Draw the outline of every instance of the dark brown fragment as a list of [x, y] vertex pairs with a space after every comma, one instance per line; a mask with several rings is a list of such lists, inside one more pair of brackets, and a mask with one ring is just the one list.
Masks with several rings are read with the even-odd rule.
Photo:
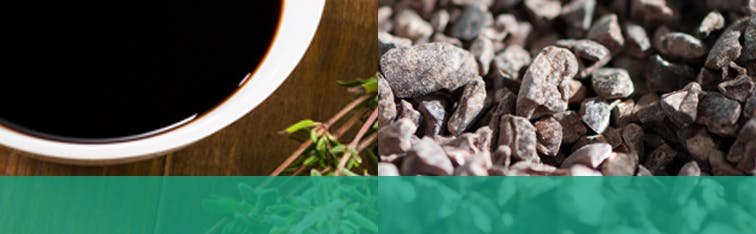
[[558, 153], [562, 140], [563, 129], [559, 122], [553, 118], [549, 117], [535, 122], [534, 126], [536, 130], [537, 139], [538, 141], [537, 150], [540, 154], [548, 156], [554, 156]]
[[454, 176], [489, 176], [488, 170], [493, 167], [491, 160], [490, 153], [487, 151], [481, 152], [472, 156], [472, 158], [466, 162], [466, 163], [455, 169]]
[[501, 165], [505, 167], [509, 167], [511, 163], [511, 149], [506, 145], [500, 145], [496, 150], [494, 153], [493, 162], [496, 165]]
[[[750, 18], [746, 27], [743, 34], [744, 47], [742, 53], [741, 60], [756, 60], [756, 13], [750, 17]], [[752, 4], [756, 7], [756, 1], [751, 0]]]
[[456, 20], [451, 27], [449, 35], [460, 39], [464, 41], [469, 41], [473, 40], [478, 37], [483, 28], [491, 22], [489, 22], [492, 18], [487, 11], [483, 9], [485, 7], [475, 4], [470, 4], [465, 7], [461, 15]]
[[398, 117], [400, 119], [407, 119], [411, 121], [415, 126], [419, 126], [420, 124], [421, 116], [420, 112], [416, 111], [413, 107], [412, 104], [404, 100], [401, 100], [399, 104], [400, 106], [400, 113]]
[[[474, 4], [482, 6], [487, 8], [492, 6], [491, 5], [494, 3], [495, 0], [451, 0], [452, 3], [459, 6], [462, 6]], [[446, 0], [447, 2], [449, 1], [447, 0]]]
[[394, 25], [393, 30], [394, 34], [400, 37], [407, 38], [411, 40], [416, 43], [422, 43], [428, 40], [432, 34], [433, 30], [432, 26], [421, 17], [414, 11], [409, 9], [403, 9], [394, 15]]
[[702, 67], [699, 72], [696, 78], [696, 82], [700, 84], [703, 90], [710, 91], [717, 91], [718, 89], [718, 84], [721, 83], [722, 79], [721, 75], [719, 73], [709, 69]]
[[378, 32], [378, 53], [379, 57], [386, 53], [388, 51], [394, 48], [401, 47], [408, 47], [412, 45], [412, 42], [408, 39], [394, 36], [388, 33], [382, 32]]
[[568, 111], [560, 113], [554, 115], [555, 120], [559, 121], [561, 126], [563, 130], [562, 139], [562, 144], [569, 144], [573, 143], [579, 139], [579, 138], [587, 133], [587, 129], [583, 123], [579, 115], [572, 111]]
[[612, 149], [611, 145], [604, 143], [597, 143], [595, 144], [590, 144], [582, 147], [571, 154], [567, 157], [560, 167], [561, 168], [568, 168], [576, 164], [581, 164], [592, 168], [596, 168], [608, 158], [612, 155]]
[[576, 80], [571, 80], [570, 83], [569, 88], [570, 86], [570, 91], [569, 104], [573, 104], [580, 103], [588, 96], [588, 91], [586, 87], [580, 81]]
[[756, 155], [756, 118], [752, 118], [742, 127], [736, 139], [727, 155], [727, 160], [737, 165], [738, 169], [745, 171], [751, 171], [756, 169], [754, 158]]
[[474, 55], [479, 66], [479, 74], [484, 77], [489, 71], [490, 65], [494, 57], [494, 46], [492, 42], [488, 39], [484, 37], [479, 37], [473, 41], [469, 47], [469, 51]]
[[671, 32], [671, 29], [665, 25], [660, 25], [662, 26], [657, 27], [653, 34], [652, 43], [653, 48], [662, 53], [666, 53], [667, 52], [663, 50], [667, 47], [665, 47], [663, 42], [664, 36]]
[[603, 175], [610, 176], [634, 176], [638, 162], [637, 156], [627, 153], [613, 153], [601, 166], [601, 171]]
[[748, 119], [756, 117], [756, 89], [754, 89], [751, 94], [751, 95], [746, 101], [746, 102], [743, 107], [743, 112], [742, 116], [746, 119]]
[[608, 142], [604, 136], [602, 135], [582, 135], [573, 145], [572, 143], [571, 152], [573, 152], [587, 145], [599, 143], [604, 143], [608, 144]]
[[412, 138], [417, 128], [410, 120], [404, 119], [400, 119], [387, 126], [380, 128], [378, 134], [379, 155], [401, 154], [407, 152], [412, 146]]
[[597, 69], [607, 64], [611, 58], [611, 52], [606, 47], [599, 43], [592, 40], [582, 39], [583, 40], [564, 39], [556, 41], [557, 45], [571, 50], [579, 60], [578, 60], [580, 71], [577, 76], [577, 78], [584, 78], [592, 74]]
[[650, 91], [662, 91], [667, 92], [679, 89], [691, 81], [692, 81], [695, 76], [695, 72], [691, 67], [686, 64], [669, 62], [658, 55], [654, 55], [649, 60], [646, 71], [646, 83]]
[[462, 47], [462, 41], [460, 41], [459, 39], [452, 37], [444, 35], [446, 34], [439, 33], [435, 33], [431, 40], [431, 41], [435, 43], [447, 43], [454, 46], [458, 47]]
[[434, 30], [438, 32], [444, 32], [446, 28], [449, 23], [450, 19], [450, 15], [449, 15], [448, 11], [442, 9], [434, 13], [431, 17], [431, 18], [430, 22]]
[[555, 18], [560, 15], [561, 9], [561, 4], [559, 0], [524, 0], [524, 5], [526, 9], [538, 19], [547, 20], [551, 20]]
[[542, 176], [551, 175], [556, 169], [555, 167], [545, 164], [529, 161], [520, 161], [515, 163], [508, 168], [506, 175], [509, 176]]
[[569, 37], [582, 37], [587, 32], [591, 25], [593, 16], [594, 10], [596, 6], [596, 0], [571, 0], [570, 2], [564, 5], [561, 9], [560, 16], [563, 21], [567, 24], [568, 28], [566, 31]]
[[610, 120], [611, 110], [611, 106], [603, 100], [594, 98], [590, 98], [585, 100], [581, 105], [579, 113], [583, 122], [591, 129], [595, 132], [600, 134], [608, 127]]
[[645, 58], [648, 54], [651, 48], [651, 43], [647, 34], [644, 28], [638, 25], [628, 22], [624, 24], [625, 43], [626, 47], [625, 53], [626, 53], [637, 58]]
[[505, 42], [509, 45], [514, 45], [525, 46], [528, 38], [533, 30], [533, 26], [530, 23], [526, 22], [520, 22], [518, 25], [517, 30], [511, 32], [510, 36], [508, 36]]
[[712, 11], [707, 14], [703, 19], [700, 25], [697, 29], [696, 34], [699, 38], [705, 38], [709, 36], [713, 32], [723, 28], [725, 24], [725, 19], [720, 13], [716, 11]]
[[401, 170], [403, 175], [451, 175], [454, 169], [451, 162], [440, 145], [433, 141], [433, 139], [428, 137], [424, 137], [411, 147], [413, 148], [408, 152], [407, 157], [402, 164]]
[[621, 127], [625, 126], [629, 124], [634, 120], [633, 111], [635, 107], [635, 103], [633, 99], [627, 99], [621, 102], [620, 102], [612, 109], [611, 114], [611, 124], [615, 126], [619, 126]]
[[393, 27], [393, 22], [391, 18], [393, 11], [392, 7], [388, 6], [382, 6], [380, 7], [379, 7], [377, 12], [378, 20], [377, 19], [379, 33], [382, 32], [387, 32], [392, 31]]
[[641, 155], [645, 155], [644, 148], [644, 143], [643, 141], [645, 133], [640, 125], [633, 123], [626, 125], [622, 130], [622, 139], [625, 146], [629, 151], [619, 151], [626, 153], [631, 153], [637, 157]]
[[447, 114], [445, 108], [446, 104], [440, 99], [434, 98], [429, 97], [419, 101], [418, 109], [421, 114], [423, 118], [423, 136], [433, 136], [441, 134], [444, 128], [446, 122]]
[[[567, 169], [565, 175], [574, 176], [602, 176], [602, 173], [599, 171], [584, 165], [580, 164], [576, 164]], [[560, 172], [555, 172], [552, 174], [557, 174]], [[561, 170], [565, 170], [566, 169], [559, 169]]]
[[647, 168], [642, 165], [639, 165], [638, 168], [638, 172], [634, 175], [639, 176], [653, 176], [653, 174]]
[[658, 96], [652, 93], [645, 95], [640, 97], [637, 102], [634, 109], [635, 117], [643, 124], [650, 124], [663, 122], [666, 116], [665, 112], [663, 111], [659, 101], [660, 100]]
[[654, 151], [650, 153], [649, 157], [643, 165], [647, 167], [654, 175], [667, 175], [666, 170], [667, 165], [671, 162], [678, 153], [675, 149], [666, 144], [662, 144], [661, 146], [657, 147]]
[[642, 23], [646, 26], [652, 26], [661, 23], [670, 22], [674, 20], [679, 17], [672, 7], [669, 4], [670, 1], [664, 0], [632, 0], [631, 4], [631, 18]]
[[602, 44], [607, 48], [614, 53], [618, 52], [624, 45], [624, 40], [621, 29], [618, 23], [618, 19], [616, 14], [610, 14], [597, 19], [596, 21], [590, 29], [587, 34], [587, 38], [598, 42]]
[[380, 155], [380, 162], [390, 163], [395, 164], [401, 164], [402, 161], [406, 154], [402, 154], [400, 155], [396, 154], [392, 154], [390, 155]]
[[745, 174], [744, 172], [739, 170], [726, 161], [723, 153], [715, 149], [709, 156], [709, 163], [712, 169], [713, 175], [722, 176], [741, 176]]
[[648, 62], [647, 63], [647, 59], [641, 59], [635, 58], [628, 56], [620, 55], [612, 58], [612, 67], [619, 67], [623, 68], [627, 70], [630, 77], [633, 82], [634, 91], [632, 96], [635, 98], [649, 93], [645, 78], [646, 67]]
[[552, 114], [562, 112], [566, 110], [570, 94], [569, 85], [571, 79], [577, 74], [578, 66], [575, 56], [567, 49], [551, 46], [543, 49], [536, 57], [524, 75], [522, 86], [518, 95], [516, 111], [517, 115], [522, 116], [528, 119], [539, 117], [546, 114]]
[[701, 170], [696, 161], [691, 161], [683, 165], [678, 174], [678, 176], [701, 176]]
[[484, 28], [482, 32], [481, 31], [481, 36], [488, 38], [496, 42], [500, 42], [506, 38], [510, 34], [518, 30], [519, 24], [514, 16], [510, 14], [501, 14], [496, 16], [495, 20], [492, 26]]
[[591, 79], [593, 89], [601, 98], [608, 99], [622, 98], [630, 96], [634, 91], [633, 83], [627, 71], [621, 68], [600, 68], [595, 71]]
[[691, 60], [697, 60], [706, 56], [707, 51], [707, 47], [698, 39], [690, 35], [684, 33], [678, 32], [673, 32], [663, 35], [661, 39], [661, 43], [663, 47], [660, 51], [661, 51], [667, 56]]
[[378, 175], [381, 176], [400, 176], [399, 171], [395, 164], [391, 163], [387, 163], [381, 162], [378, 165]]
[[396, 118], [397, 114], [397, 109], [396, 105], [394, 101], [394, 96], [392, 91], [390, 87], [383, 77], [379, 74], [378, 83], [378, 108], [379, 113], [378, 120], [380, 125], [383, 126], [388, 124]]
[[618, 128], [610, 127], [608, 127], [602, 134], [607, 143], [611, 145], [613, 149], [613, 151], [620, 152], [626, 152], [629, 150], [624, 148], [624, 144], [622, 138], [622, 129]]
[[697, 160], [704, 162], [708, 161], [708, 157], [713, 150], [717, 150], [717, 146], [716, 144], [706, 130], [699, 128], [695, 129], [691, 128], [692, 129], [688, 130], [692, 132], [691, 136], [685, 137], [684, 141], [684, 145], [689, 153]]
[[705, 67], [711, 69], [720, 69], [728, 65], [732, 61], [737, 60], [740, 56], [742, 47], [739, 41], [740, 35], [741, 37], [741, 32], [736, 30], [726, 30], [717, 40], [710, 51], [706, 58]]
[[465, 50], [446, 43], [430, 43], [417, 46], [392, 49], [382, 56], [380, 60], [380, 68], [382, 73], [394, 92], [395, 97], [406, 98], [422, 96], [441, 89], [454, 90], [466, 84], [477, 76], [478, 72], [477, 64], [473, 55]]
[[535, 127], [526, 119], [522, 117], [506, 114], [501, 117], [501, 121], [499, 127], [498, 145], [508, 145], [512, 151], [512, 156], [519, 160], [527, 161], [540, 162], [540, 160], [536, 152], [536, 148], [537, 140]]
[[[486, 117], [488, 119], [487, 126], [491, 128], [494, 132], [494, 138], [498, 138], [499, 132], [499, 126], [501, 122], [501, 116], [514, 113], [514, 109], [516, 98], [515, 94], [510, 91], [506, 89], [499, 89], [494, 93], [495, 99], [495, 103], [489, 113]], [[482, 121], [481, 125], [486, 124], [486, 122], [482, 122]], [[494, 141], [498, 143], [498, 140]]]
[[457, 108], [448, 120], [447, 125], [449, 132], [453, 135], [459, 135], [467, 129], [471, 123], [478, 115], [483, 108], [486, 97], [485, 83], [483, 81], [480, 77], [469, 82], [465, 87]]
[[520, 46], [516, 45], [510, 45], [501, 52], [497, 54], [494, 58], [492, 67], [501, 74], [501, 77], [506, 79], [513, 80], [520, 80], [520, 71], [523, 67], [528, 66], [531, 62], [531, 58], [529, 53], [525, 49]]
[[696, 122], [707, 126], [707, 129], [712, 133], [723, 136], [734, 136], [737, 130], [737, 121], [740, 115], [741, 107], [737, 101], [730, 99], [718, 93], [708, 93], [704, 95], [703, 99], [699, 105], [698, 116]]
[[440, 142], [438, 138], [435, 141], [440, 143], [447, 155], [451, 158], [456, 165], [464, 165], [473, 156], [481, 153], [482, 152], [489, 152], [491, 148], [492, 132], [490, 128], [484, 127], [479, 129], [474, 133], [466, 133], [458, 136], [452, 140], [445, 142]]
[[736, 100], [740, 102], [745, 102], [747, 98], [751, 95], [754, 85], [752, 79], [746, 75], [741, 75], [735, 79], [722, 82], [718, 86], [719, 91], [727, 97]]
[[684, 89], [662, 95], [661, 100], [661, 108], [669, 119], [678, 127], [683, 128], [694, 122], [697, 118], [698, 106], [699, 101], [702, 95], [702, 91], [700, 86], [698, 83], [692, 82], [685, 87]]

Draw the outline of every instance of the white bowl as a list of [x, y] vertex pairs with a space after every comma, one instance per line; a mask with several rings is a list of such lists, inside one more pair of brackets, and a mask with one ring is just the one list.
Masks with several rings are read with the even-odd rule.
[[109, 164], [129, 162], [156, 156], [188, 145], [212, 134], [239, 119], [258, 105], [277, 89], [294, 69], [306, 51], [317, 29], [326, 0], [284, 0], [278, 30], [267, 54], [257, 69], [235, 93], [211, 111], [183, 125], [159, 134], [129, 141], [108, 143], [74, 143], [49, 140], [28, 135], [0, 126], [0, 144], [18, 150], [52, 161], [79, 164]]

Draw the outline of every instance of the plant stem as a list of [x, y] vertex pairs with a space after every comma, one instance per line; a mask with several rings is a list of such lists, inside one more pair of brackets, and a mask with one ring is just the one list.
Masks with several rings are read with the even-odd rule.
[[[327, 129], [349, 112], [364, 101], [371, 97], [368, 95], [364, 95], [349, 103], [349, 104], [340, 110], [339, 112], [326, 122], [322, 128], [323, 132], [327, 132]], [[281, 164], [269, 175], [271, 176], [278, 176], [306, 150], [313, 142], [309, 139], [302, 144], [297, 149], [294, 153], [293, 153]]]
[[361, 152], [374, 143], [374, 141], [377, 137], [377, 133], [373, 133], [369, 135], [359, 144], [358, 143], [357, 152]]
[[296, 160], [298, 156], [302, 153], [313, 143], [312, 141], [308, 139], [308, 140], [303, 143], [303, 144], [299, 146], [296, 151], [292, 154], [277, 168], [269, 175], [271, 176], [277, 176], [287, 168], [290, 164]]
[[363, 95], [349, 103], [330, 119], [326, 122], [324, 127], [326, 130], [340, 119], [350, 111], [354, 109], [354, 108], [372, 96], [368, 95]]
[[336, 140], [344, 134], [356, 124], [360, 119], [364, 112], [359, 113], [354, 115], [343, 124], [336, 132], [333, 136]]
[[[378, 107], [372, 113], [368, 119], [362, 126], [355, 137], [352, 141], [348, 146], [350, 148], [355, 148], [362, 138], [367, 132], [373, 124], [377, 118], [378, 114]], [[341, 175], [341, 172], [344, 168], [347, 162], [351, 155], [351, 151], [347, 149], [345, 153], [339, 161], [338, 167], [335, 171], [336, 175]]]
[[299, 167], [292, 175], [292, 176], [296, 176], [300, 174], [307, 169], [307, 166], [303, 165]]

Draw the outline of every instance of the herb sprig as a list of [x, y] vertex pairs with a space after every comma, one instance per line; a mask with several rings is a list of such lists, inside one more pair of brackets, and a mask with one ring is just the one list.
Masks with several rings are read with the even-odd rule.
[[[354, 100], [344, 107], [326, 122], [319, 122], [309, 119], [302, 120], [290, 126], [281, 132], [302, 143], [270, 176], [287, 175], [301, 175], [307, 170], [311, 176], [337, 176], [344, 175], [349, 176], [370, 175], [371, 171], [362, 166], [367, 159], [371, 164], [377, 164], [377, 118], [378, 114], [377, 103], [377, 74], [368, 78], [360, 78], [349, 81], [338, 81], [339, 85], [347, 87], [349, 92], [355, 94]], [[345, 143], [340, 140], [347, 134], [353, 132], [356, 128], [357, 132], [351, 136], [351, 141]], [[341, 123], [336, 131], [332, 131], [336, 123]], [[348, 116], [345, 121], [340, 121]]]

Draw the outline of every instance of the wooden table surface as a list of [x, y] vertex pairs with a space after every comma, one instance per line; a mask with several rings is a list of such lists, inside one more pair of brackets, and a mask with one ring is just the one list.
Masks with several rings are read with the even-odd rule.
[[349, 101], [350, 95], [341, 87], [336, 84], [336, 80], [348, 80], [358, 77], [369, 77], [377, 71], [377, 14], [377, 0], [327, 0], [325, 10], [317, 33], [308, 51], [296, 69], [275, 93], [246, 116], [228, 127], [197, 143], [175, 152], [148, 160], [128, 164], [104, 166], [80, 166], [52, 163], [33, 158], [16, 151], [0, 146], [0, 175], [265, 175], [269, 173], [287, 157], [298, 146], [297, 142], [276, 133], [298, 120], [308, 118], [324, 121], [336, 112]]

